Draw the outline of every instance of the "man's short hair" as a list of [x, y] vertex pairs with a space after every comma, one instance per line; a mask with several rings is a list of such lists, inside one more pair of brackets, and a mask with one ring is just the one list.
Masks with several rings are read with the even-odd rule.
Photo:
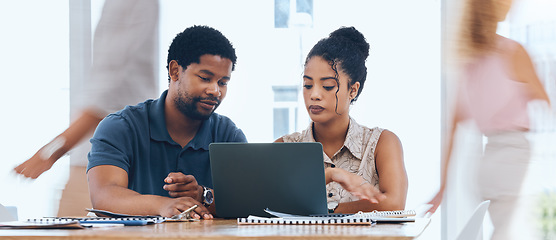
[[235, 50], [230, 41], [219, 31], [213, 28], [206, 26], [200, 26], [196, 25], [185, 29], [184, 31], [178, 34], [173, 40], [168, 50], [167, 65], [168, 70], [170, 61], [174, 60], [185, 69], [192, 63], [200, 63], [200, 57], [206, 54], [217, 55], [232, 61], [232, 70], [234, 70], [237, 58], [236, 55]]

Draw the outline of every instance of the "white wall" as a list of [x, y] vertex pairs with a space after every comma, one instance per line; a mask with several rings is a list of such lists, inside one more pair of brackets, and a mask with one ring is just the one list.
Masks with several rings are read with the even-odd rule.
[[[359, 1], [355, 0], [338, 1], [326, 0], [314, 1], [313, 28], [304, 30], [301, 49], [297, 29], [274, 29], [274, 1], [224, 0], [188, 1], [182, 0], [165, 0], [161, 2], [160, 52], [160, 92], [167, 88], [166, 58], [168, 46], [175, 35], [187, 27], [197, 24], [208, 25], [220, 30], [229, 38], [237, 49], [238, 61], [226, 98], [217, 112], [229, 116], [245, 132], [250, 142], [269, 142], [274, 140], [272, 128], [272, 84], [301, 84], [300, 56], [304, 56], [317, 41], [341, 26], [354, 26], [364, 34], [371, 45], [371, 52], [367, 62], [368, 78], [360, 99], [352, 108], [351, 115], [360, 123], [370, 127], [378, 126], [389, 129], [399, 136], [403, 144], [409, 184], [407, 208], [414, 208], [430, 199], [438, 187], [440, 142], [440, 0]], [[18, 119], [2, 118], [0, 128], [4, 137], [0, 157], [9, 161], [0, 161], [1, 173], [8, 172], [11, 166], [24, 160], [68, 125], [68, 59], [52, 60], [53, 57], [68, 56], [67, 2], [57, 3], [25, 0], [10, 2], [10, 8], [0, 8], [2, 29], [8, 29], [8, 33], [1, 41], [0, 47], [9, 48], [14, 53], [1, 55], [2, 67], [9, 66], [9, 71], [1, 70], [2, 96], [8, 99], [20, 97], [17, 104], [7, 105], [6, 113], [18, 113]], [[10, 199], [1, 195], [0, 202], [9, 204], [17, 201], [23, 211], [34, 204], [55, 213], [50, 207], [29, 197], [22, 198], [18, 191], [24, 184], [14, 180], [3, 179], [7, 184], [0, 183], [0, 189], [10, 193]], [[27, 70], [22, 63], [25, 58], [16, 54], [28, 48], [50, 59]], [[31, 33], [20, 29], [42, 30], [41, 41], [59, 36], [45, 47], [15, 45], [33, 39]], [[438, 239], [439, 220], [435, 219], [421, 238], [425, 239]], [[309, 119], [300, 102], [298, 130], [306, 128]], [[56, 164], [54, 169], [46, 174], [58, 175], [67, 169], [66, 160]], [[97, 21], [102, 1], [93, 0], [92, 23]], [[27, 4], [46, 4], [31, 15], [21, 13], [29, 11]], [[53, 182], [45, 177], [29, 184], [38, 186], [41, 181], [50, 186]], [[33, 135], [22, 135], [20, 129]], [[22, 22], [13, 25], [14, 19]], [[56, 115], [61, 118], [49, 120]]]
[[13, 167], [31, 157], [37, 150], [67, 127], [69, 123], [69, 9], [67, 1], [18, 0], [18, 1], [0, 1], [0, 27], [2, 34], [0, 41], [0, 95], [4, 101], [0, 122], [0, 192], [0, 202], [4, 205], [17, 205], [20, 217], [43, 216], [51, 216], [56, 214], [58, 205], [56, 194], [65, 184], [67, 176], [68, 158], [64, 157], [49, 171], [35, 181], [29, 181], [11, 174]]

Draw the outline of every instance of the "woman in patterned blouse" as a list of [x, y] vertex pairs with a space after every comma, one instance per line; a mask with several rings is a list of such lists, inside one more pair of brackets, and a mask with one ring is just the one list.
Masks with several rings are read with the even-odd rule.
[[364, 62], [369, 54], [369, 45], [362, 34], [353, 27], [343, 27], [331, 33], [329, 37], [320, 40], [311, 50], [306, 58], [303, 79], [303, 94], [306, 107], [312, 121], [307, 130], [286, 135], [276, 140], [278, 142], [320, 142], [322, 145], [327, 182], [328, 206], [331, 212], [351, 213], [359, 211], [386, 210], [403, 210], [405, 206], [408, 184], [403, 158], [403, 150], [399, 139], [394, 133], [377, 127], [370, 128], [360, 125], [349, 115], [350, 105], [357, 100], [365, 83], [367, 70]]

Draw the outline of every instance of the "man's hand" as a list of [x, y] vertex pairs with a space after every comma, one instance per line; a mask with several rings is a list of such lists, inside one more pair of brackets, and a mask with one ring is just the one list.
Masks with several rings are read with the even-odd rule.
[[195, 219], [200, 219], [201, 217], [204, 219], [211, 219], [214, 217], [210, 213], [206, 207], [205, 207], [199, 202], [189, 197], [180, 197], [178, 198], [166, 198], [167, 200], [161, 207], [159, 214], [164, 217], [171, 217], [179, 214], [193, 206], [196, 205], [198, 206], [191, 213], [190, 211], [190, 216]]
[[168, 174], [168, 176], [163, 181], [167, 184], [163, 186], [164, 190], [168, 191], [170, 196], [175, 198], [184, 197], [189, 197], [199, 202], [203, 202], [203, 187], [198, 184], [194, 176], [190, 175], [185, 175], [180, 172], [173, 172]]

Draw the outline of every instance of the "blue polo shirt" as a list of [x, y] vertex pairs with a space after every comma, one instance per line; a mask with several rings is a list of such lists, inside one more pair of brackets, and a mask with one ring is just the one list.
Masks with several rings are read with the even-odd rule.
[[164, 196], [169, 196], [167, 191], [163, 190], [164, 180], [170, 172], [181, 172], [187, 175], [193, 175], [199, 184], [213, 188], [209, 156], [209, 144], [215, 142], [247, 142], [246, 138], [242, 131], [227, 117], [214, 113], [206, 120], [202, 124], [195, 137], [183, 148], [170, 137], [166, 127], [164, 106], [167, 93], [166, 90], [159, 99], [146, 101], [135, 106], [126, 106], [123, 110], [110, 114], [100, 122], [91, 140], [92, 148], [88, 155], [89, 162], [87, 170], [100, 165], [113, 165], [121, 168], [128, 173], [128, 188], [142, 194], [150, 194]]

